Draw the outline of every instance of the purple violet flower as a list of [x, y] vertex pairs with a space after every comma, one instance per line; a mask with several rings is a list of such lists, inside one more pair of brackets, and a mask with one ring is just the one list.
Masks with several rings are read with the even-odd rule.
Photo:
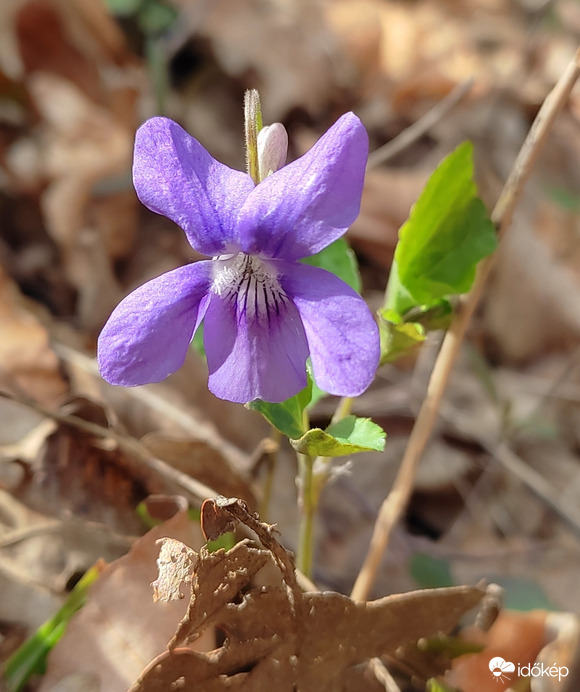
[[324, 391], [341, 396], [356, 396], [363, 392], [373, 380], [379, 360], [379, 332], [373, 317], [362, 298], [334, 274], [298, 261], [318, 252], [344, 234], [359, 212], [369, 140], [361, 122], [352, 112], [341, 117], [304, 156], [269, 175], [256, 186], [249, 175], [222, 165], [176, 123], [160, 116], [147, 121], [137, 130], [133, 170], [134, 185], [140, 200], [151, 210], [170, 218], [184, 230], [193, 249], [212, 258], [195, 262], [161, 275], [132, 292], [115, 309], [99, 336], [98, 361], [102, 377], [111, 384], [132, 386], [161, 381], [182, 366], [195, 331], [203, 320], [210, 389], [218, 398], [244, 403], [258, 398], [278, 403], [298, 393], [307, 383], [305, 362], [310, 355], [315, 380]]

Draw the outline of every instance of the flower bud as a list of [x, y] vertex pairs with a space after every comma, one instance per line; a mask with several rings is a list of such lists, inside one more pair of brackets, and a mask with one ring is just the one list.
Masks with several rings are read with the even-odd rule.
[[286, 162], [288, 146], [288, 137], [285, 127], [280, 123], [275, 123], [261, 129], [258, 134], [258, 154], [259, 174], [260, 180], [264, 180], [267, 176], [281, 168]]

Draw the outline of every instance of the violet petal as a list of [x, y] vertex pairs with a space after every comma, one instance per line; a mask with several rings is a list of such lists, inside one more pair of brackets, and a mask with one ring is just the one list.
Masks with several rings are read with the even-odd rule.
[[341, 236], [358, 216], [368, 153], [368, 139], [364, 126], [354, 114], [348, 112], [338, 120], [305, 155], [269, 176], [251, 191], [240, 211], [238, 222], [238, 240], [243, 252], [292, 260], [315, 254]]
[[308, 356], [308, 348], [305, 333], [296, 307], [288, 300], [279, 304], [279, 312], [272, 306], [267, 317], [252, 318], [239, 308], [237, 300], [228, 300], [212, 294], [204, 319], [204, 341], [209, 371], [209, 388], [215, 396], [235, 402], [246, 403], [258, 398], [274, 403], [281, 402], [299, 392], [307, 383], [305, 362]]
[[314, 375], [317, 383], [325, 392], [341, 396], [359, 396], [373, 381], [379, 362], [380, 348], [378, 327], [368, 307], [362, 298], [338, 277], [322, 269], [303, 264], [278, 261], [281, 275], [281, 285], [297, 307], [302, 319], [308, 342]]
[[131, 293], [116, 307], [99, 336], [97, 358], [101, 374], [106, 381], [114, 385], [133, 386], [162, 381], [182, 366], [194, 331], [199, 321], [200, 303], [209, 289], [212, 265], [209, 260], [189, 264], [164, 274], [146, 283]]
[[151, 210], [167, 217], [179, 225], [185, 232], [191, 245], [200, 253], [211, 256], [235, 250], [232, 242], [237, 213], [255, 184], [246, 173], [234, 170], [215, 160], [198, 141], [192, 137], [176, 123], [166, 118], [156, 117], [145, 122], [136, 132], [133, 168], [133, 181], [139, 199]]

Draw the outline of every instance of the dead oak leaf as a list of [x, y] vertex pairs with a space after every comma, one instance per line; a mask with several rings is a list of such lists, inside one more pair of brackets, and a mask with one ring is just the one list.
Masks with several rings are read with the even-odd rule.
[[[394, 653], [400, 647], [451, 629], [462, 615], [477, 605], [486, 592], [476, 587], [457, 587], [419, 591], [391, 596], [372, 602], [355, 602], [346, 596], [334, 592], [300, 594], [283, 587], [254, 588], [244, 593], [253, 575], [271, 558], [269, 552], [252, 547], [248, 542], [238, 543], [231, 551], [210, 554], [202, 549], [195, 569], [190, 607], [167, 651], [151, 662], [129, 692], [154, 692], [171, 688], [178, 683], [193, 689], [202, 684], [204, 690], [242, 689], [268, 692], [272, 689], [333, 692], [343, 689], [344, 677], [347, 670], [374, 657]], [[193, 640], [203, 632], [210, 623], [226, 635], [223, 646], [207, 654], [176, 647]]]
[[370, 658], [393, 653], [401, 646], [442, 632], [447, 632], [456, 625], [460, 617], [478, 604], [485, 592], [477, 587], [460, 586], [438, 589], [430, 589], [393, 595], [371, 602], [355, 602], [346, 596], [331, 592], [305, 594], [305, 621], [300, 625], [301, 630], [298, 673], [298, 689], [303, 690], [328, 690], [341, 689], [338, 685], [343, 671]]

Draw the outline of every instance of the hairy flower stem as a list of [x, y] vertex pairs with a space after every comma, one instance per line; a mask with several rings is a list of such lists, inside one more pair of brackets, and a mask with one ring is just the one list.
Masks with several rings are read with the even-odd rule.
[[[331, 476], [331, 467], [332, 459], [328, 457], [320, 457], [313, 458], [306, 455], [298, 454], [299, 474], [299, 503], [301, 511], [298, 558], [298, 567], [303, 574], [311, 578], [313, 559], [313, 538], [314, 520], [322, 490]], [[350, 414], [354, 399], [350, 397], [341, 398], [330, 423], [336, 423]]]
[[313, 560], [313, 539], [314, 519], [317, 503], [317, 498], [314, 492], [313, 475], [314, 459], [308, 455], [298, 454], [299, 474], [299, 502], [301, 513], [297, 562], [298, 569], [307, 577], [311, 579]]
[[244, 103], [245, 136], [246, 154], [246, 161], [247, 171], [256, 185], [260, 182], [259, 162], [258, 153], [258, 134], [263, 127], [260, 98], [257, 90], [253, 89], [245, 92]]

